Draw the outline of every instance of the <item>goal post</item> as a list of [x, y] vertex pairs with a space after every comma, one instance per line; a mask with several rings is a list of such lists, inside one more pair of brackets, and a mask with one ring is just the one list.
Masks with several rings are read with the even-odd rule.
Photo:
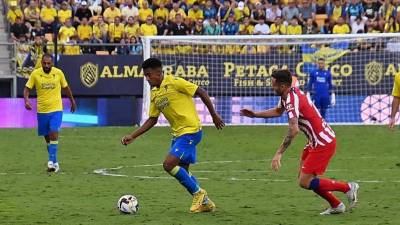
[[[236, 125], [283, 124], [287, 122], [286, 116], [271, 119], [247, 118], [239, 116], [240, 108], [249, 108], [255, 110], [262, 110], [276, 106], [279, 98], [272, 92], [270, 75], [274, 69], [286, 68], [296, 75], [301, 89], [304, 89], [311, 71], [317, 68], [316, 63], [320, 57], [326, 60], [327, 68], [332, 74], [334, 91], [336, 95], [336, 105], [328, 108], [326, 121], [336, 124], [387, 124], [390, 112], [391, 93], [394, 75], [400, 71], [400, 34], [386, 34], [317, 35], [243, 36], [155, 36], [143, 38], [144, 59], [151, 57], [157, 57], [163, 62], [165, 75], [171, 75], [181, 77], [198, 85], [207, 90], [217, 110], [228, 125]], [[142, 122], [148, 118], [148, 112], [150, 101], [150, 87], [144, 79]], [[196, 107], [203, 124], [212, 124], [212, 119], [200, 99], [195, 98]], [[166, 118], [160, 118], [159, 125], [167, 124]]]

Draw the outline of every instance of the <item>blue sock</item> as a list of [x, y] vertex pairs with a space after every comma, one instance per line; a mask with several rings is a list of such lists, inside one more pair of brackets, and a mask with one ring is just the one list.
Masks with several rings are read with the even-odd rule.
[[315, 179], [311, 180], [309, 187], [310, 190], [317, 191], [319, 187], [319, 178], [313, 178]]
[[199, 185], [199, 184], [195, 176], [190, 172], [189, 173], [189, 174], [192, 180], [198, 185]]
[[49, 156], [49, 161], [53, 161], [51, 162], [55, 163], [57, 162], [57, 155], [58, 141], [50, 141], [50, 144], [48, 148]]
[[200, 190], [200, 188], [196, 181], [192, 178], [185, 169], [178, 166], [176, 166], [170, 171], [168, 172], [177, 179], [187, 190], [192, 195]]

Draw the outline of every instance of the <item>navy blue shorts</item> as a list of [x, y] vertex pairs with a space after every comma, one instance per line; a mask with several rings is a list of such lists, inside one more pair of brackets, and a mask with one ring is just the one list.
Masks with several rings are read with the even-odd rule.
[[38, 126], [38, 135], [41, 136], [45, 136], [49, 135], [50, 132], [59, 132], [61, 127], [63, 111], [56, 111], [56, 112], [46, 113], [39, 113], [37, 114]]
[[169, 154], [173, 155], [180, 159], [182, 163], [191, 164], [196, 162], [196, 145], [201, 141], [202, 137], [202, 131], [199, 131], [199, 132], [191, 134], [185, 134], [181, 136], [173, 138]]

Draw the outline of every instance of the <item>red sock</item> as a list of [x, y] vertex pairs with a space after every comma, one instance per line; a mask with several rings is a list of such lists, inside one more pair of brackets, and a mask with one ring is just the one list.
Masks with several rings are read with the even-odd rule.
[[329, 202], [329, 203], [332, 208], [336, 208], [341, 202], [337, 197], [332, 194], [332, 192], [328, 191], [323, 191], [317, 190], [319, 191], [313, 191], [317, 194]]
[[348, 184], [349, 183], [341, 182], [335, 180], [324, 178], [319, 178], [319, 186], [318, 191], [324, 192], [325, 191], [339, 191], [345, 193], [349, 191], [350, 189], [350, 188]]

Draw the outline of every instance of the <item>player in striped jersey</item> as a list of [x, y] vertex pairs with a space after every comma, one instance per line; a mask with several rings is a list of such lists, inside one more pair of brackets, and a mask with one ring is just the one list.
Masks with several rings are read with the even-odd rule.
[[258, 112], [254, 112], [248, 109], [241, 109], [241, 115], [253, 118], [269, 118], [281, 116], [285, 111], [288, 115], [289, 127], [288, 133], [272, 160], [271, 165], [272, 169], [276, 171], [281, 167], [281, 157], [300, 130], [306, 135], [308, 142], [303, 151], [301, 158], [299, 177], [299, 184], [302, 188], [312, 190], [317, 194], [328, 201], [331, 207], [321, 213], [321, 215], [337, 214], [345, 212], [345, 206], [339, 199], [334, 196], [332, 192], [335, 191], [346, 193], [349, 203], [350, 208], [355, 206], [357, 199], [358, 184], [353, 182], [347, 183], [325, 178], [318, 177], [324, 174], [330, 160], [335, 153], [336, 147], [336, 141], [335, 134], [329, 125], [325, 122], [312, 102], [301, 90], [296, 87], [291, 87], [292, 81], [291, 73], [287, 70], [277, 70], [272, 73], [272, 88], [280, 98], [277, 107], [264, 111]]

